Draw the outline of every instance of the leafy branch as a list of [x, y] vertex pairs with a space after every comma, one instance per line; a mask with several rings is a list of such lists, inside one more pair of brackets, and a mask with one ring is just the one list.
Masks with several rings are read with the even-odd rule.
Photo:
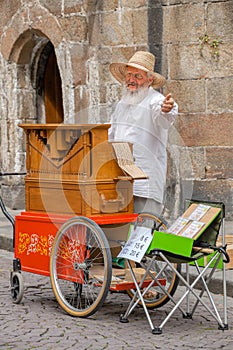
[[200, 52], [202, 57], [203, 55], [203, 49], [205, 45], [209, 47], [211, 54], [211, 55], [214, 59], [216, 62], [219, 58], [219, 45], [223, 43], [223, 41], [222, 40], [212, 39], [206, 34], [204, 36], [200, 36], [199, 38], [200, 46]]

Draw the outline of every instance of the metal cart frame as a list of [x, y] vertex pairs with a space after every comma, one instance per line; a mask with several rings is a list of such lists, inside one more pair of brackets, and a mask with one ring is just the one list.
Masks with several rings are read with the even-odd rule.
[[[13, 225], [13, 243], [14, 247], [13, 269], [10, 275], [12, 301], [17, 304], [21, 302], [24, 294], [23, 272], [29, 272], [50, 277], [53, 292], [60, 306], [70, 315], [80, 317], [87, 317], [94, 314], [103, 304], [109, 291], [126, 291], [131, 299], [133, 298], [136, 288], [133, 280], [125, 278], [125, 269], [115, 269], [112, 265], [112, 257], [110, 245], [103, 230], [106, 226], [118, 226], [121, 231], [122, 225], [129, 224], [141, 218], [139, 214], [99, 215], [94, 217], [72, 216], [66, 215], [24, 212], [14, 218], [9, 214], [0, 196], [0, 206], [3, 213]], [[160, 278], [160, 283], [169, 293], [173, 294], [177, 287], [177, 281], [176, 274], [166, 271]], [[144, 298], [148, 308], [156, 308], [165, 304], [170, 299], [163, 293], [159, 297], [157, 291], [153, 297]], [[152, 214], [145, 213], [146, 217], [155, 222], [157, 230], [163, 230], [167, 227], [163, 219]], [[151, 292], [158, 287], [157, 282], [151, 285], [151, 278], [146, 278], [139, 287], [146, 288], [150, 285]], [[138, 268], [134, 266], [136, 274]], [[137, 283], [140, 284], [140, 275]], [[124, 243], [117, 241], [118, 245]]]

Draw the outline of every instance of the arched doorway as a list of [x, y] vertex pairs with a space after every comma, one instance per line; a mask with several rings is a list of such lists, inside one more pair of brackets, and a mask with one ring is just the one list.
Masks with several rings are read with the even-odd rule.
[[[1, 60], [3, 75], [7, 80], [8, 84], [4, 94], [4, 99], [1, 100], [1, 145], [4, 145], [4, 149], [9, 149], [11, 152], [3, 152], [4, 157], [1, 157], [1, 168], [4, 172], [8, 172], [12, 173], [11, 178], [4, 176], [4, 183], [1, 183], [1, 195], [6, 205], [11, 208], [24, 208], [25, 204], [24, 196], [25, 194], [24, 179], [25, 167], [25, 138], [19, 124], [52, 123], [62, 123], [64, 118], [63, 105], [62, 81], [57, 62], [56, 53], [53, 45], [49, 38], [42, 31], [30, 28], [19, 34], [18, 38], [15, 40], [11, 34], [7, 35], [5, 43], [8, 50], [5, 54], [5, 60]], [[64, 55], [61, 49], [60, 56]], [[14, 136], [19, 134], [19, 138]]]
[[[57, 62], [55, 51], [53, 46], [51, 42], [48, 42], [43, 49], [40, 55], [38, 64], [38, 68], [36, 73], [37, 89], [36, 87], [37, 95], [37, 110], [39, 119], [41, 119], [41, 114], [44, 114], [45, 123], [62, 123], [64, 120], [62, 93], [61, 79], [58, 67]], [[43, 113], [41, 112], [43, 109]]]

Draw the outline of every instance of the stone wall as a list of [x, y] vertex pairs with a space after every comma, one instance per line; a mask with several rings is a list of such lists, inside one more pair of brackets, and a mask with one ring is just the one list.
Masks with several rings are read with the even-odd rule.
[[[233, 71], [232, 48], [233, 28], [232, 21], [233, 1], [164, 1], [164, 30], [164, 51], [163, 69], [169, 79], [169, 87], [173, 92], [179, 104], [179, 116], [176, 126], [179, 136], [179, 140], [173, 150], [180, 161], [177, 161], [180, 184], [179, 200], [182, 204], [184, 197], [189, 197], [190, 193], [196, 198], [217, 201], [223, 201], [226, 205], [226, 214], [228, 218], [233, 218], [233, 162], [232, 158], [233, 144], [233, 121], [232, 117], [233, 105], [232, 93], [233, 89]], [[175, 178], [170, 180], [173, 185]]]
[[[181, 210], [185, 197], [225, 201], [227, 218], [233, 218], [233, 203], [232, 199], [233, 185], [232, 175], [233, 161], [231, 156], [233, 147], [232, 118], [233, 103], [232, 96], [232, 77], [233, 73], [232, 44], [233, 29], [232, 24], [233, 1], [183, 0], [20, 0], [10, 1], [1, 1], [3, 15], [0, 20], [0, 119], [1, 151], [0, 166], [1, 172], [25, 172], [24, 136], [18, 124], [23, 122], [44, 122], [43, 107], [39, 111], [36, 88], [36, 70], [38, 57], [45, 43], [50, 41], [54, 46], [62, 83], [64, 122], [107, 122], [113, 106], [120, 96], [121, 86], [111, 77], [108, 68], [111, 61], [125, 61], [138, 49], [149, 50], [157, 55], [156, 70], [167, 77], [167, 85], [163, 93], [171, 91], [179, 105], [179, 116], [170, 133], [168, 174], [166, 202], [166, 217], [177, 216]], [[1, 177], [1, 193], [7, 206], [19, 208], [24, 206], [24, 184], [23, 175]], [[214, 54], [213, 44], [218, 45], [218, 52]]]

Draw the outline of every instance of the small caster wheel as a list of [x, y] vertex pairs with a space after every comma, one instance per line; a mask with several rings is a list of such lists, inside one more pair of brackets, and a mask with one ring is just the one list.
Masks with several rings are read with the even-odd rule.
[[21, 273], [17, 271], [18, 272], [13, 271], [15, 272], [11, 272], [10, 280], [11, 284], [11, 294], [13, 301], [13, 303], [18, 304], [20, 303], [23, 297], [24, 290], [24, 286], [23, 279]]

